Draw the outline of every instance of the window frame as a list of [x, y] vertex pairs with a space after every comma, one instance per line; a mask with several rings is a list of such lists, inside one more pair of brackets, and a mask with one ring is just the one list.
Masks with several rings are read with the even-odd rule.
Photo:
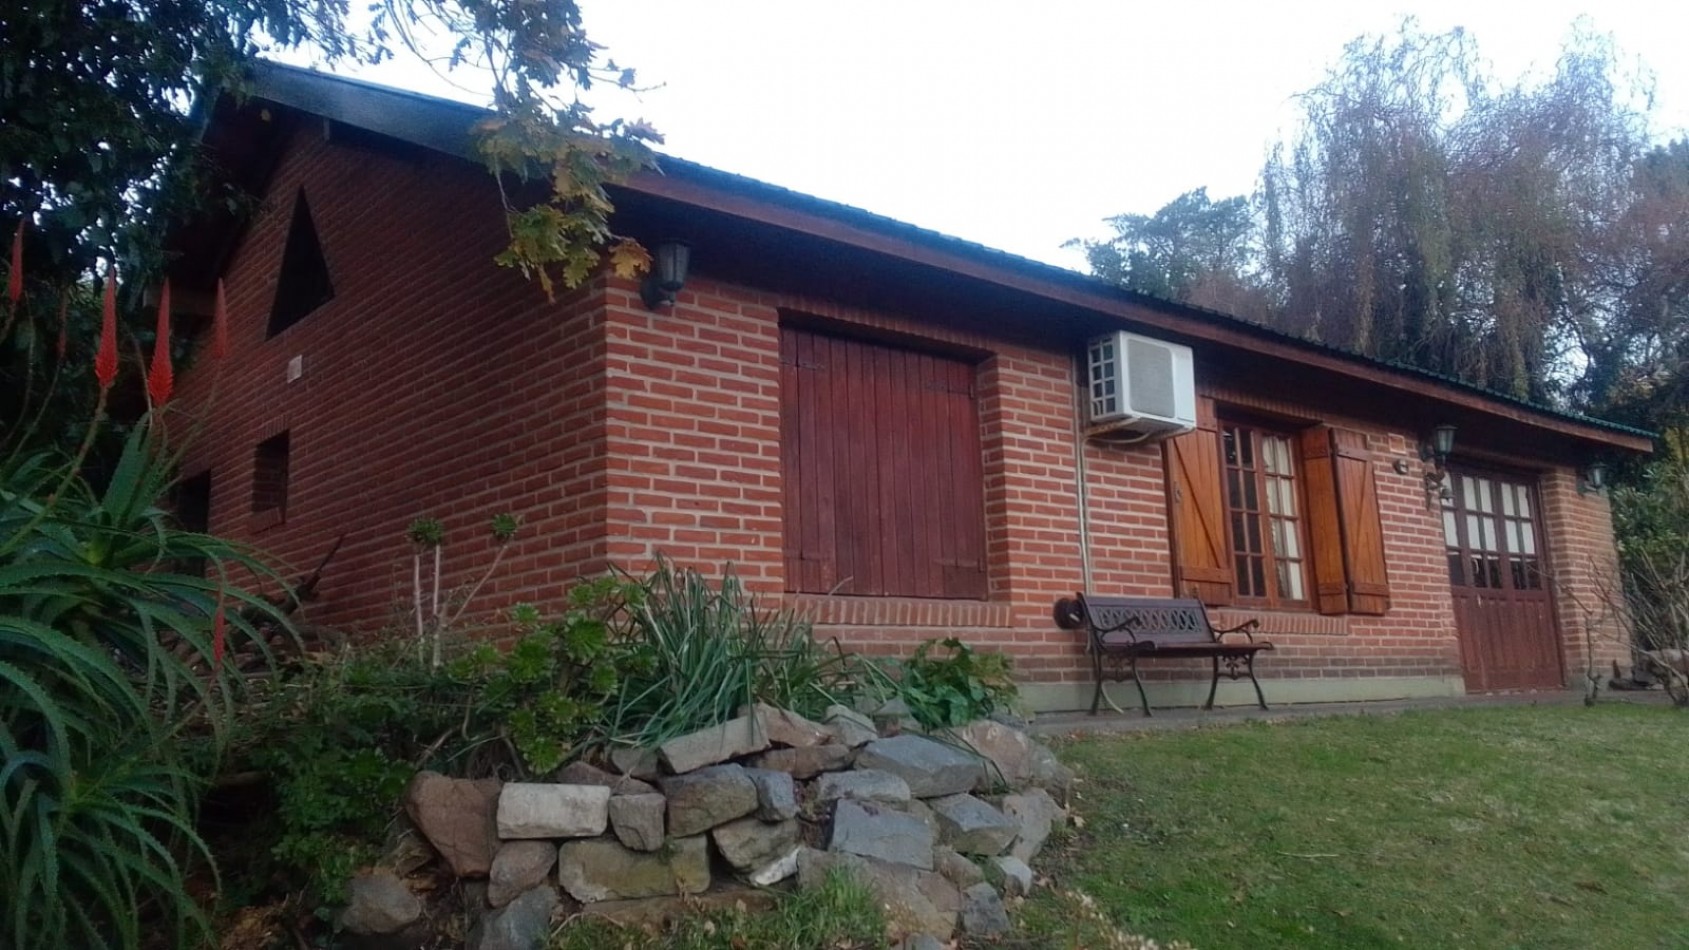
[[[1315, 608], [1313, 560], [1307, 482], [1306, 463], [1302, 456], [1300, 433], [1293, 424], [1222, 412], [1216, 418], [1222, 501], [1225, 509], [1225, 541], [1235, 601], [1242, 604], [1285, 610], [1311, 610]], [[1297, 510], [1293, 518], [1282, 519], [1292, 521], [1299, 550], [1295, 558], [1282, 557], [1272, 542], [1272, 522], [1276, 518], [1268, 504], [1268, 479], [1278, 477], [1268, 472], [1263, 451], [1263, 437], [1273, 437], [1283, 441], [1290, 470], [1291, 494]], [[1239, 515], [1255, 519], [1262, 546], [1260, 554], [1238, 550], [1232, 520]], [[1254, 482], [1257, 510], [1234, 507], [1231, 489], [1233, 471], [1247, 471]], [[1237, 431], [1249, 432], [1251, 441], [1252, 467], [1247, 470], [1232, 464], [1228, 457], [1228, 436]], [[1239, 556], [1261, 559], [1262, 578], [1267, 592], [1263, 596], [1246, 592], [1245, 577], [1239, 573]], [[1278, 564], [1291, 562], [1301, 574], [1302, 598], [1285, 597], [1279, 589]]]

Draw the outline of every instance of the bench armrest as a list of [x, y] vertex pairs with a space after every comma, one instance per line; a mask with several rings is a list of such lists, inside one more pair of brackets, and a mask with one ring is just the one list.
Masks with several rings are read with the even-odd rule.
[[1223, 641], [1227, 635], [1240, 634], [1247, 638], [1249, 642], [1254, 642], [1253, 632], [1260, 627], [1260, 619], [1251, 619], [1232, 627], [1224, 628], [1211, 628], [1216, 641]]

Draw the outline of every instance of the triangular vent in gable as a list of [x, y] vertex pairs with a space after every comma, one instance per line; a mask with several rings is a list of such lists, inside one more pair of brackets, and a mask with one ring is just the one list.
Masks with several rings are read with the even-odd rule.
[[328, 268], [305, 194], [302, 187], [296, 196], [278, 278], [277, 289], [268, 326], [268, 337], [278, 334], [333, 298], [334, 293]]

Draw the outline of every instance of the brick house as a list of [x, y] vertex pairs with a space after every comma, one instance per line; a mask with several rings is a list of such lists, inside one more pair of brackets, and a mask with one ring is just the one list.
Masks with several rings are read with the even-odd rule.
[[[425, 512], [446, 522], [450, 582], [476, 577], [492, 555], [484, 525], [495, 512], [518, 513], [524, 530], [485, 597], [486, 607], [555, 599], [570, 582], [615, 564], [639, 568], [658, 552], [715, 573], [729, 561], [753, 589], [802, 610], [849, 647], [886, 653], [946, 634], [1012, 654], [1031, 704], [1046, 709], [1087, 706], [1089, 669], [1080, 642], [1051, 623], [1051, 601], [1076, 590], [1149, 596], [1196, 593], [1223, 619], [1257, 616], [1278, 647], [1259, 667], [1273, 702], [1393, 698], [1563, 686], [1625, 648], [1599, 617], [1599, 589], [1615, 558], [1607, 499], [1582, 481], [1589, 463], [1649, 449], [1648, 434], [1494, 395], [1440, 377], [1339, 352], [1213, 313], [1130, 294], [1085, 277], [801, 194], [673, 159], [617, 191], [616, 229], [652, 245], [681, 236], [692, 246], [692, 271], [673, 306], [647, 307], [637, 283], [602, 274], [556, 303], [491, 259], [506, 243], [494, 181], [469, 156], [470, 106], [271, 65], [247, 102], [218, 104], [203, 141], [234, 180], [264, 199], [244, 224], [217, 215], [179, 232], [174, 277], [182, 310], [203, 312], [217, 277], [226, 280], [232, 354], [220, 367], [205, 360], [184, 374], [182, 406], [204, 418], [183, 470], [214, 531], [255, 544], [300, 569], [345, 536], [310, 619], [371, 632], [397, 620], [410, 583], [405, 525]], [[1194, 429], [1168, 438], [1135, 438], [1089, 424], [1087, 344], [1120, 330], [1190, 349], [1194, 374]], [[1427, 481], [1419, 446], [1438, 425], [1456, 427], [1445, 501]], [[1156, 663], [1155, 702], [1194, 703], [1207, 676]], [[1245, 686], [1222, 689], [1222, 703], [1250, 699]]]

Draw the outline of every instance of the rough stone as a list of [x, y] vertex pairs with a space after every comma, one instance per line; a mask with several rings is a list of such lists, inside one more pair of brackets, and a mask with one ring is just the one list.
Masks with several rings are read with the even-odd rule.
[[871, 718], [845, 706], [836, 704], [828, 707], [825, 712], [826, 726], [836, 743], [851, 748], [857, 748], [879, 738], [878, 733]]
[[608, 813], [611, 827], [616, 837], [624, 846], [637, 851], [656, 851], [662, 846], [664, 838], [666, 799], [660, 793], [614, 796], [609, 800]]
[[1071, 769], [1061, 763], [1050, 749], [1042, 745], [1035, 745], [1032, 755], [1031, 774], [1031, 783], [1050, 792], [1061, 802], [1065, 803], [1069, 801], [1075, 776]]
[[1007, 897], [1022, 897], [1029, 894], [1033, 885], [1033, 873], [1030, 867], [1022, 860], [1011, 855], [1004, 855], [991, 859], [1002, 875], [1003, 895]]
[[610, 762], [616, 771], [633, 778], [649, 782], [657, 779], [661, 774], [659, 753], [653, 749], [626, 747], [616, 747], [609, 754]]
[[550, 842], [538, 840], [518, 840], [504, 843], [493, 860], [486, 901], [493, 907], [502, 907], [517, 897], [545, 881], [557, 859], [557, 847]]
[[728, 887], [688, 896], [663, 896], [593, 903], [591, 915], [624, 927], [637, 927], [655, 932], [676, 919], [704, 913], [733, 909], [742, 906], [747, 911], [765, 911], [774, 907], [779, 898], [778, 892], [739, 887]]
[[661, 852], [634, 852], [607, 838], [573, 840], [561, 844], [559, 860], [559, 882], [570, 895], [583, 903], [697, 893], [707, 890], [710, 883], [708, 844], [703, 835], [686, 837], [671, 837]]
[[778, 749], [764, 753], [751, 760], [753, 765], [758, 768], [785, 772], [800, 780], [806, 780], [822, 773], [850, 769], [855, 753], [849, 746], [829, 744], [815, 747]]
[[414, 923], [422, 916], [424, 908], [422, 903], [399, 878], [384, 869], [355, 875], [350, 882], [348, 904], [339, 915], [339, 926], [350, 933], [362, 935], [381, 935], [397, 933]]
[[961, 919], [962, 929], [970, 935], [986, 937], [999, 935], [1008, 931], [1011, 925], [999, 894], [987, 882], [970, 886], [962, 892]]
[[934, 868], [959, 888], [965, 888], [986, 880], [984, 871], [974, 862], [946, 845], [940, 845], [934, 848]]
[[764, 822], [753, 816], [724, 824], [711, 830], [710, 835], [722, 857], [735, 869], [742, 872], [753, 870], [764, 866], [786, 854], [799, 843], [799, 826], [795, 818], [774, 824]]
[[803, 846], [795, 845], [788, 852], [748, 874], [746, 878], [750, 883], [758, 887], [767, 887], [796, 875], [798, 858]]
[[987, 762], [980, 786], [980, 791], [1002, 785], [1021, 789], [1031, 783], [1035, 749], [1042, 747], [1024, 732], [1003, 723], [981, 719], [947, 734], [956, 742], [973, 750]]
[[968, 792], [976, 786], [983, 771], [981, 760], [969, 752], [925, 737], [913, 735], [900, 735], [871, 742], [857, 753], [856, 764], [860, 768], [877, 769], [893, 773], [904, 779], [915, 798], [930, 798]]
[[756, 703], [744, 710], [740, 714], [753, 716], [770, 742], [775, 746], [794, 747], [811, 747], [828, 743], [833, 737], [826, 728], [811, 721], [800, 714], [761, 703]]
[[937, 818], [941, 841], [961, 853], [988, 856], [1000, 855], [1012, 842], [1020, 828], [1018, 823], [984, 801], [967, 794], [959, 794], [931, 800], [929, 804]]
[[601, 835], [607, 827], [610, 790], [602, 786], [537, 783], [510, 783], [505, 785], [498, 801], [497, 828], [500, 837], [506, 839], [532, 839], [585, 837]]
[[933, 810], [927, 803], [919, 799], [912, 799], [907, 802], [896, 806], [907, 814], [918, 819], [932, 831], [936, 838], [940, 832], [940, 826]]
[[884, 771], [873, 769], [858, 769], [850, 771], [822, 774], [815, 783], [815, 796], [818, 801], [825, 802], [843, 799], [886, 802], [907, 802], [912, 798], [909, 786], [900, 776]]
[[841, 869], [855, 876], [873, 891], [884, 911], [893, 937], [924, 933], [950, 935], [955, 928], [961, 904], [960, 891], [940, 874], [905, 865], [891, 864], [841, 852], [823, 852], [804, 847], [798, 856], [798, 882], [801, 890], [819, 886], [833, 869]]
[[609, 787], [614, 795], [632, 795], [651, 794], [657, 791], [656, 787], [630, 775], [620, 775], [601, 769], [582, 761], [576, 761], [553, 773], [552, 781], [563, 784]]
[[1009, 849], [1010, 854], [1024, 862], [1030, 863], [1042, 849], [1053, 828], [1065, 821], [1065, 812], [1043, 788], [1034, 788], [1026, 792], [1006, 795], [1002, 800], [1002, 811], [1018, 824], [1017, 834]]
[[829, 849], [930, 870], [933, 866], [934, 836], [932, 830], [918, 819], [880, 804], [841, 800], [835, 811]]
[[948, 950], [950, 943], [932, 934], [923, 933], [908, 937], [901, 945], [901, 950]]
[[[378, 862], [379, 866], [391, 870], [401, 878], [406, 877], [435, 860], [436, 851], [413, 823], [406, 821], [403, 826], [391, 837]], [[489, 832], [496, 842], [496, 828], [489, 824]]]
[[683, 774], [769, 748], [769, 737], [756, 716], [741, 716], [733, 720], [664, 742], [658, 749], [664, 763], [672, 773]]
[[756, 785], [740, 765], [713, 766], [661, 780], [663, 791], [667, 798], [667, 814], [668, 834], [674, 836], [691, 836], [750, 814], [758, 809], [759, 801]]
[[919, 731], [919, 724], [906, 703], [901, 698], [893, 698], [881, 705], [872, 715], [872, 720], [875, 724], [879, 735], [885, 737], [896, 736], [906, 731]]
[[553, 917], [560, 905], [559, 896], [550, 885], [541, 885], [528, 890], [511, 900], [508, 905], [485, 915], [472, 931], [468, 944], [471, 950], [543, 950], [549, 942]]
[[748, 768], [744, 771], [756, 787], [758, 798], [757, 817], [765, 821], [782, 821], [796, 817], [798, 810], [795, 783], [790, 773], [775, 770]]
[[435, 772], [424, 771], [418, 773], [408, 785], [404, 797], [404, 810], [421, 833], [446, 862], [453, 874], [459, 877], [482, 877], [488, 873], [500, 839], [494, 822], [503, 783], [496, 779], [470, 780], [450, 778]]

